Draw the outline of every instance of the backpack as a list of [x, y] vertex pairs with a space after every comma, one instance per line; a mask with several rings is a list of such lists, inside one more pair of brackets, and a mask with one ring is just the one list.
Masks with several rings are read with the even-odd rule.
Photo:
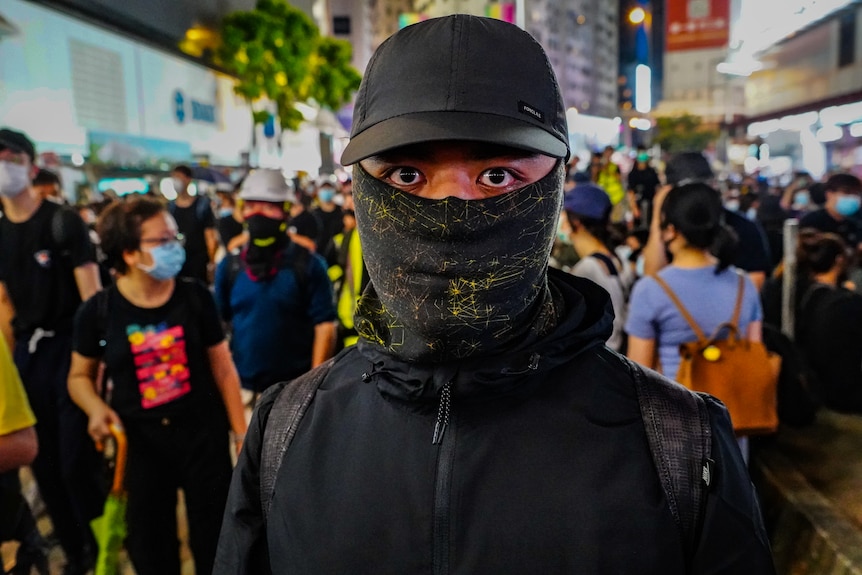
[[780, 356], [782, 360], [777, 385], [777, 410], [779, 422], [796, 427], [806, 426], [814, 422], [817, 411], [821, 403], [816, 392], [817, 384], [817, 376], [810, 367], [803, 351], [785, 334], [775, 324], [763, 323], [763, 342], [770, 351]]
[[[682, 536], [689, 565], [696, 549], [705, 508], [706, 496], [712, 481], [714, 462], [711, 458], [712, 433], [705, 399], [700, 394], [689, 392], [670, 380], [629, 360], [606, 347], [598, 352], [611, 362], [620, 362], [632, 377], [635, 384], [641, 414], [651, 453], [668, 505]], [[288, 383], [271, 387], [268, 392], [276, 395], [264, 429], [260, 460], [260, 499], [265, 524], [269, 514], [276, 478], [284, 456], [318, 388], [340, 355], [333, 358]], [[699, 466], [684, 465], [686, 460], [701, 462]]]
[[[777, 387], [782, 357], [769, 351], [763, 343], [751, 341], [741, 336], [738, 325], [745, 285], [743, 274], [739, 273], [737, 296], [732, 319], [720, 325], [710, 337], [706, 336], [671, 288], [657, 275], [652, 276], [664, 290], [695, 333], [698, 340], [680, 344], [680, 363], [676, 380], [688, 389], [713, 395], [724, 403], [729, 411], [735, 432], [740, 436], [775, 432], [778, 425], [777, 398]], [[719, 335], [726, 331], [728, 335], [727, 339], [719, 339]]]

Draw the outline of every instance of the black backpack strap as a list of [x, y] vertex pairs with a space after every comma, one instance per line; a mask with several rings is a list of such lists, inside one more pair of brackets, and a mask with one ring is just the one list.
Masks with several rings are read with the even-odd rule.
[[655, 465], [672, 514], [681, 531], [686, 550], [687, 561], [690, 565], [696, 550], [705, 508], [706, 498], [712, 479], [714, 463], [711, 459], [712, 432], [706, 404], [703, 397], [662, 376], [635, 363], [622, 356], [618, 356], [627, 364], [634, 380], [643, 421]]
[[260, 499], [265, 523], [268, 516], [277, 474], [285, 454], [307, 409], [320, 385], [335, 362], [334, 357], [324, 363], [288, 383], [279, 393], [273, 404], [265, 426], [260, 464]]
[[607, 255], [599, 252], [594, 252], [591, 256], [601, 261], [606, 267], [610, 276], [619, 276], [619, 273], [611, 258]]

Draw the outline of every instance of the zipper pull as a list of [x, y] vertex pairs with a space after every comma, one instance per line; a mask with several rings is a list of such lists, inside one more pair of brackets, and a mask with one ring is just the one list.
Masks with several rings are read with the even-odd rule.
[[440, 394], [440, 401], [432, 440], [432, 444], [436, 445], [441, 443], [445, 432], [449, 422], [451, 403], [451, 390], [452, 382], [448, 381], [443, 387]]

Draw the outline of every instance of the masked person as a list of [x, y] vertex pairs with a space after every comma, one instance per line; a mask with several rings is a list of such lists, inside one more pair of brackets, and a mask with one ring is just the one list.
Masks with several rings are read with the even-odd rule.
[[216, 221], [209, 198], [204, 195], [191, 195], [190, 186], [193, 180], [193, 173], [191, 167], [184, 165], [177, 165], [171, 172], [171, 180], [178, 197], [168, 203], [168, 210], [177, 223], [179, 230], [186, 239], [186, 260], [181, 271], [180, 276], [198, 279], [206, 283], [211, 282], [211, 272], [218, 244], [218, 238], [216, 230]]
[[862, 180], [851, 174], [835, 174], [826, 181], [824, 188], [826, 201], [823, 208], [807, 213], [800, 221], [800, 228], [812, 228], [824, 232], [837, 234], [850, 246], [857, 251], [862, 251], [862, 227], [857, 219], [862, 203]]
[[344, 225], [343, 220], [344, 210], [336, 203], [337, 193], [334, 185], [329, 182], [323, 182], [317, 192], [317, 204], [311, 211], [320, 223], [320, 229], [316, 241], [318, 253], [325, 257], [329, 266], [337, 264], [337, 249], [333, 244], [333, 238], [344, 231]]
[[[527, 32], [501, 21], [458, 14], [405, 27], [379, 47], [367, 70], [357, 98], [351, 139], [341, 159], [352, 166], [358, 231], [371, 282], [360, 297], [355, 324], [361, 340], [313, 373], [317, 386], [297, 427], [285, 426], [282, 408], [294, 405], [293, 385], [276, 385], [258, 403], [245, 449], [236, 468], [222, 530], [215, 574], [266, 573], [628, 573], [705, 573], [714, 562], [728, 572], [773, 573], [770, 554], [754, 494], [722, 406], [708, 400], [713, 458], [718, 469], [708, 493], [699, 541], [686, 529], [698, 552], [689, 555], [656, 471], [638, 404], [634, 366], [604, 346], [613, 322], [608, 294], [592, 282], [547, 268], [560, 210], [568, 139], [564, 108], [552, 69], [541, 47]], [[653, 375], [650, 381], [686, 400], [696, 396]], [[268, 454], [288, 444], [277, 467]], [[692, 464], [693, 452], [673, 463]]]
[[[118, 276], [114, 285], [85, 302], [76, 315], [74, 349], [69, 377], [70, 396], [89, 416], [89, 434], [95, 442], [105, 440], [111, 423], [124, 428], [129, 446], [125, 482], [128, 495], [126, 547], [137, 574], [180, 574], [176, 513], [178, 488], [183, 490], [192, 553], [197, 573], [211, 572], [218, 534], [217, 523], [225, 501], [231, 470], [229, 428], [239, 444], [246, 431], [237, 375], [212, 296], [202, 283], [188, 278], [175, 279], [186, 258], [176, 224], [160, 202], [144, 198], [112, 205], [101, 215], [97, 227], [107, 259]], [[97, 376], [101, 360], [113, 384], [109, 405], [97, 391]]]
[[260, 169], [251, 172], [244, 181], [239, 193], [242, 212], [249, 238], [247, 244], [221, 261], [217, 269], [215, 287], [216, 299], [223, 318], [231, 324], [231, 346], [244, 390], [260, 393], [275, 383], [291, 379], [326, 361], [332, 355], [335, 342], [335, 310], [332, 287], [323, 258], [291, 240], [287, 234], [286, 206], [293, 200], [293, 193], [280, 170]]
[[642, 223], [647, 223], [651, 221], [653, 199], [657, 189], [660, 185], [660, 180], [656, 171], [649, 163], [650, 157], [645, 148], [639, 146], [637, 150], [636, 162], [627, 176], [627, 194], [629, 205], [635, 219]]
[[34, 166], [35, 146], [24, 133], [0, 128], [0, 199], [4, 214], [0, 221], [0, 303], [5, 309], [1, 316], [13, 316], [12, 325], [15, 341], [13, 357], [37, 420], [39, 452], [32, 466], [35, 478], [67, 560], [64, 574], [85, 573], [94, 563], [95, 541], [88, 522], [102, 513], [105, 491], [98, 479], [100, 457], [87, 437], [87, 417], [70, 399], [66, 385], [72, 342], [73, 317], [79, 304], [100, 289], [99, 268], [86, 225], [72, 208], [42, 199], [30, 185], [38, 169]]

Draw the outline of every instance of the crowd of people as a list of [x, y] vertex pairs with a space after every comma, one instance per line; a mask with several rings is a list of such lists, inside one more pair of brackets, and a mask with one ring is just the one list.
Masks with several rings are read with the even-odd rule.
[[[196, 573], [367, 572], [625, 572], [636, 559], [643, 573], [694, 573], [721, 559], [727, 572], [772, 573], [769, 545], [746, 464], [749, 448], [719, 403], [669, 384], [680, 364], [680, 346], [736, 317], [744, 338], [760, 342], [763, 323], [780, 323], [781, 223], [790, 216], [801, 219], [795, 341], [817, 375], [822, 405], [842, 411], [862, 411], [862, 301], [860, 180], [837, 173], [818, 183], [801, 176], [784, 189], [749, 179], [734, 185], [717, 181], [707, 157], [698, 151], [673, 155], [658, 170], [648, 152], [639, 148], [627, 173], [612, 161], [615, 149], [598, 150], [582, 169], [570, 152], [563, 104], [545, 53], [528, 34], [504, 22], [457, 14], [408, 27], [381, 45], [359, 92], [351, 140], [342, 157], [354, 179], [299, 185], [277, 170], [253, 169], [232, 191], [192, 194], [193, 169], [179, 164], [170, 173], [177, 199], [135, 195], [74, 210], [58, 201], [59, 181], [35, 166], [36, 149], [24, 133], [0, 129], [0, 323], [5, 327], [0, 349], [0, 538], [20, 542], [14, 573], [47, 572], [47, 545], [18, 482], [18, 467], [30, 463], [70, 575], [88, 573], [98, 548], [88, 521], [101, 514], [105, 487], [98, 447], [120, 426], [128, 438], [126, 547], [137, 574], [180, 574], [176, 512], [178, 488], [183, 491]], [[675, 395], [664, 417], [687, 425], [683, 404], [699, 405], [706, 417], [705, 455], [687, 443], [657, 450], [645, 418], [643, 383]], [[656, 471], [658, 453], [670, 453], [672, 469], [694, 469], [702, 504], [685, 511]], [[295, 403], [288, 380], [304, 381], [314, 375], [314, 393], [286, 420], [280, 402]], [[267, 437], [282, 437], [278, 468], [269, 469]], [[515, 64], [518, 76], [504, 80], [494, 71]], [[244, 407], [256, 408], [248, 424]]]

